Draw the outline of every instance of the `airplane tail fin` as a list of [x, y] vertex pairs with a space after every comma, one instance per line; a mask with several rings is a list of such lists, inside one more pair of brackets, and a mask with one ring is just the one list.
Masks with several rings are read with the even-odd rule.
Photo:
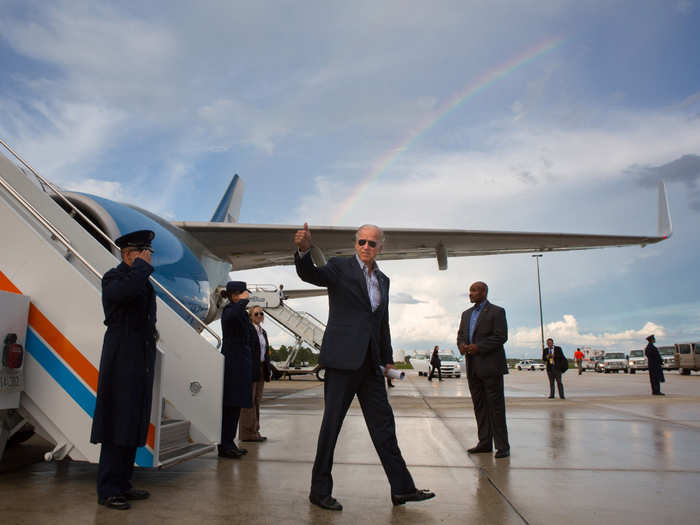
[[659, 237], [669, 238], [672, 234], [672, 224], [668, 201], [664, 182], [661, 180], [659, 183], [658, 210], [658, 219], [657, 228]]
[[212, 217], [210, 222], [236, 223], [239, 217], [244, 189], [243, 181], [236, 173], [227, 188]]

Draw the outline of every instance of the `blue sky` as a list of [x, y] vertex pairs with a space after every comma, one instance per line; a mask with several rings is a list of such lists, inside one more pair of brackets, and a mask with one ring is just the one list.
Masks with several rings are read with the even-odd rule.
[[[433, 122], [364, 191], [340, 221], [347, 226], [370, 222], [386, 226], [645, 234], [656, 230], [656, 181], [667, 180], [674, 225], [674, 237], [656, 246], [546, 255], [541, 262], [545, 331], [570, 351], [581, 345], [628, 349], [640, 347], [651, 329], [662, 344], [700, 338], [699, 260], [700, 178], [700, 2], [692, 1], [372, 2], [189, 2], [50, 2], [0, 0], [0, 134], [43, 174], [63, 186], [135, 203], [171, 219], [208, 220], [232, 175], [238, 172], [247, 184], [241, 222], [292, 224], [332, 224], [340, 203], [422, 122]], [[539, 332], [535, 262], [529, 255], [450, 259], [448, 272], [438, 272], [436, 261], [385, 262], [381, 266], [392, 279], [391, 321], [395, 349], [453, 348], [459, 314], [467, 307], [465, 291], [474, 279], [489, 282], [492, 301], [507, 308], [510, 327], [509, 355], [537, 355]], [[551, 38], [559, 44], [493, 82], [442, 117], [438, 108], [479, 78]], [[249, 282], [283, 282], [290, 288], [302, 286], [290, 267], [236, 273]], [[325, 299], [300, 300], [297, 307], [325, 316]], [[284, 334], [270, 326], [274, 343], [289, 342]]]

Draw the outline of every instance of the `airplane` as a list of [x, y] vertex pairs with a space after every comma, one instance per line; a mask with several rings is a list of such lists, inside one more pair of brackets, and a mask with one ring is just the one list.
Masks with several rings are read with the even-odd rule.
[[[295, 225], [244, 224], [238, 222], [244, 189], [243, 180], [236, 173], [230, 182], [209, 222], [169, 221], [139, 207], [90, 194], [67, 191], [61, 193], [110, 238], [114, 239], [127, 232], [142, 229], [155, 231], [153, 263], [155, 268], [153, 276], [198, 317], [203, 323], [208, 324], [218, 318], [225, 303], [220, 295], [232, 271], [293, 264]], [[660, 181], [658, 191], [658, 231], [656, 236], [644, 236], [432, 229], [391, 228], [384, 230], [386, 238], [380, 260], [436, 258], [439, 270], [446, 270], [449, 257], [499, 254], [532, 253], [655, 244], [672, 236], [671, 219], [664, 182]], [[323, 265], [329, 256], [354, 254], [351, 240], [356, 228], [347, 227], [313, 226], [312, 256], [316, 264]], [[119, 255], [90, 225], [57, 196], [52, 197], [108, 249]], [[301, 297], [290, 290], [286, 292], [288, 297]]]

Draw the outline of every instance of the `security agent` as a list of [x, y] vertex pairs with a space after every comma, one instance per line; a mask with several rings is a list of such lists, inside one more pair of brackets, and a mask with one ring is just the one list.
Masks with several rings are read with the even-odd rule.
[[296, 231], [295, 240], [298, 250], [295, 255], [296, 272], [303, 281], [328, 288], [329, 316], [318, 361], [326, 371], [324, 385], [324, 411], [313, 469], [309, 499], [311, 503], [325, 509], [340, 511], [343, 507], [332, 495], [333, 481], [331, 473], [335, 446], [346, 413], [353, 399], [357, 395], [372, 440], [390, 484], [392, 504], [398, 505], [411, 501], [422, 501], [436, 496], [432, 491], [417, 489], [402, 457], [396, 437], [394, 416], [388, 400], [380, 365], [387, 371], [394, 368], [388, 318], [389, 278], [380, 271], [374, 259], [382, 250], [383, 236], [381, 229], [372, 225], [364, 225], [356, 232], [355, 255], [348, 257], [333, 257], [322, 267], [316, 267], [311, 258], [311, 233], [306, 223], [304, 229]]
[[107, 329], [104, 336], [91, 438], [91, 443], [101, 443], [97, 482], [98, 503], [109, 508], [124, 510], [131, 508], [128, 500], [147, 499], [149, 491], [133, 489], [130, 482], [137, 448], [146, 444], [150, 420], [156, 349], [156, 297], [148, 278], [154, 269], [151, 265], [153, 231], [141, 230], [124, 235], [114, 241], [121, 250], [122, 262], [102, 277], [102, 301]]

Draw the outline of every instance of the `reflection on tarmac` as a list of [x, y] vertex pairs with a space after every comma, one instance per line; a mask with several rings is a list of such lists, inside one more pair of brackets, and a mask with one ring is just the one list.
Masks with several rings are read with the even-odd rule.
[[[307, 495], [323, 401], [321, 384], [310, 379], [269, 383], [262, 411], [262, 432], [270, 438], [264, 443], [245, 443], [250, 453], [240, 461], [220, 460], [213, 454], [161, 471], [137, 470], [135, 482], [153, 493], [150, 500], [135, 503], [129, 512], [111, 511], [97, 505], [94, 485], [96, 466], [75, 462], [48, 464], [39, 461], [42, 443], [37, 440], [13, 451], [14, 461], [0, 464], [0, 515], [3, 523], [144, 523], [159, 522], [182, 523], [473, 523], [496, 524], [523, 523], [612, 523], [697, 523], [700, 510], [700, 454], [696, 454], [700, 435], [700, 377], [667, 374], [666, 398], [650, 397], [648, 379], [643, 375], [567, 374], [564, 379], [568, 400], [545, 399], [548, 389], [546, 375], [536, 372], [513, 372], [506, 377], [508, 426], [512, 450], [511, 458], [496, 461], [489, 453], [470, 457], [464, 450], [476, 443], [476, 427], [465, 378], [430, 382], [413, 374], [390, 391], [401, 449], [418, 486], [435, 490], [438, 497], [427, 502], [392, 508], [387, 481], [375, 453], [357, 403], [352, 405], [338, 441], [334, 471], [335, 495], [346, 508], [340, 513], [331, 513], [308, 504]], [[19, 465], [16, 456], [23, 454], [37, 462]]]

